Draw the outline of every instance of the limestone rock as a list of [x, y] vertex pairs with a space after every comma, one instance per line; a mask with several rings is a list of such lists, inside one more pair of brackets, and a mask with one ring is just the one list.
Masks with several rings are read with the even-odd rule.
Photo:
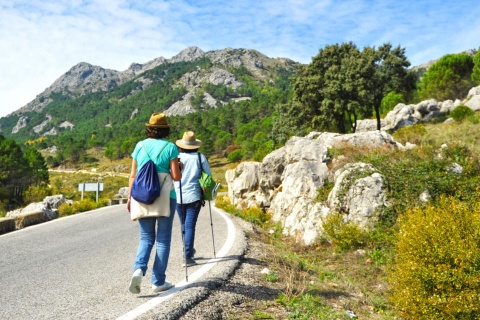
[[34, 127], [33, 128], [34, 132], [38, 134], [39, 133], [41, 133], [46, 125], [51, 122], [52, 118], [51, 116], [47, 114], [46, 117], [47, 119], [40, 124]]
[[12, 134], [16, 133], [27, 125], [29, 121], [29, 118], [26, 116], [21, 116], [17, 122], [16, 126], [12, 129]]
[[[322, 235], [322, 222], [325, 217], [333, 212], [344, 212], [346, 220], [353, 221], [362, 227], [369, 228], [387, 204], [383, 178], [371, 165], [357, 164], [344, 168], [329, 164], [328, 148], [350, 144], [354, 146], [385, 146], [395, 148], [402, 147], [387, 133], [379, 130], [346, 135], [324, 132], [313, 132], [305, 137], [292, 137], [285, 145], [266, 156], [261, 163], [255, 162], [240, 163], [236, 168], [225, 172], [228, 185], [228, 196], [234, 205], [244, 208], [252, 206], [263, 208], [271, 213], [273, 220], [281, 223], [285, 234], [295, 237], [298, 241], [308, 245], [315, 243]], [[334, 187], [326, 201], [317, 200], [319, 192], [325, 185], [326, 181], [334, 181]]]
[[8, 212], [7, 211], [6, 217], [14, 217], [18, 215], [30, 212], [35, 212], [39, 211], [43, 212], [47, 221], [54, 219], [58, 217], [58, 209], [61, 204], [68, 202], [63, 195], [56, 195], [52, 196], [48, 196], [41, 202], [32, 203], [27, 206], [23, 208]]
[[376, 172], [371, 164], [359, 163], [348, 164], [343, 168], [335, 172], [335, 183], [334, 187], [330, 193], [327, 202], [331, 209], [337, 212], [345, 213], [344, 218], [347, 221], [352, 221], [361, 227], [368, 228], [372, 227], [376, 217], [375, 213], [381, 213], [381, 209], [387, 205], [386, 196], [384, 190], [384, 179], [382, 175]]

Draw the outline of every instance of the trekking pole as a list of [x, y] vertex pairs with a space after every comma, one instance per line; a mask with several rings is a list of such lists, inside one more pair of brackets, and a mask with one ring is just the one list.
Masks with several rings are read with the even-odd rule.
[[211, 226], [211, 230], [212, 238], [213, 248], [214, 258], [216, 258], [215, 245], [214, 237], [213, 226], [212, 214], [210, 200], [208, 201], [209, 205], [210, 216]]
[[183, 254], [185, 266], [185, 272], [186, 282], [188, 282], [188, 270], [186, 254], [186, 250], [185, 231], [185, 223], [186, 217], [185, 210], [183, 204], [181, 180], [179, 180], [180, 199], [181, 217], [181, 228], [182, 234], [183, 250]]
[[[209, 202], [209, 207], [211, 226], [212, 240], [213, 246], [214, 258], [216, 258], [215, 245], [214, 237], [213, 224], [212, 216], [211, 203], [209, 199], [208, 204]], [[217, 193], [220, 186], [220, 183], [216, 183], [215, 186], [212, 191], [211, 197], [212, 199], [216, 199]]]

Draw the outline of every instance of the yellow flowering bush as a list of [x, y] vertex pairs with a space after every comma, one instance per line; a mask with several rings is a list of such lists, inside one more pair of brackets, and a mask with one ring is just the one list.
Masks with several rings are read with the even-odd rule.
[[399, 225], [394, 261], [392, 267], [389, 271], [389, 282], [391, 286], [391, 301], [400, 314], [406, 319], [480, 319], [480, 206], [474, 202], [464, 203], [451, 197], [441, 197], [437, 204], [430, 204], [423, 208], [418, 207], [408, 211], [399, 218]]

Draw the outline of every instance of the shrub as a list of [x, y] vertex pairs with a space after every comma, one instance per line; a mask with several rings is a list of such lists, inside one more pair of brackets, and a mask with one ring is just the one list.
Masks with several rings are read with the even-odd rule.
[[243, 151], [240, 149], [239, 149], [232, 152], [228, 155], [228, 161], [232, 163], [241, 161], [243, 157]]
[[322, 219], [323, 230], [328, 239], [332, 244], [335, 247], [336, 251], [342, 252], [350, 250], [356, 249], [363, 246], [365, 238], [365, 231], [351, 221], [345, 222], [343, 219], [342, 214], [329, 214], [326, 218]]
[[52, 195], [51, 189], [40, 186], [36, 185], [38, 186], [30, 186], [24, 193], [24, 203], [40, 202], [48, 196]]
[[475, 112], [470, 108], [466, 106], [462, 105], [461, 105], [453, 109], [450, 113], [450, 117], [454, 119], [456, 121], [463, 121], [469, 119], [473, 119], [475, 116]]
[[61, 216], [65, 216], [77, 213], [91, 210], [102, 207], [106, 205], [108, 201], [107, 199], [101, 199], [98, 203], [93, 200], [87, 198], [80, 201], [75, 201], [71, 206], [67, 203], [63, 203], [59, 208], [59, 215]]
[[465, 203], [453, 198], [441, 197], [437, 205], [429, 204], [424, 209], [416, 208], [409, 210], [399, 218], [399, 230], [397, 236], [394, 261], [388, 276], [392, 291], [390, 299], [401, 315], [406, 319], [477, 319], [480, 312], [480, 241], [480, 206], [471, 207]]
[[391, 135], [397, 141], [403, 144], [404, 144], [408, 142], [415, 144], [420, 144], [423, 136], [427, 133], [427, 132], [423, 124], [416, 124], [418, 125], [408, 126], [401, 128]]

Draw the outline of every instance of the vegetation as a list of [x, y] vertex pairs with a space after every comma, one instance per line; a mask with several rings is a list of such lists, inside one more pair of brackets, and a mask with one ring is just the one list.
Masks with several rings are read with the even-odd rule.
[[451, 197], [442, 197], [437, 204], [429, 204], [424, 208], [417, 207], [409, 210], [400, 218], [393, 265], [389, 277], [392, 290], [391, 300], [401, 316], [406, 319], [476, 319], [480, 310], [478, 302], [480, 298], [480, 266], [478, 262], [480, 258], [480, 208], [478, 204], [478, 200], [466, 203]]
[[0, 214], [6, 210], [13, 208], [23, 203], [23, 193], [28, 189], [34, 187], [45, 187], [49, 180], [49, 175], [42, 156], [38, 151], [30, 147], [23, 152], [21, 147], [12, 139], [7, 139], [0, 134], [0, 202], [4, 208], [0, 208]]
[[385, 44], [377, 48], [366, 47], [362, 52], [351, 42], [327, 46], [320, 50], [319, 54], [312, 59], [312, 63], [301, 68], [293, 80], [294, 97], [287, 110], [288, 115], [297, 120], [295, 124], [297, 128], [303, 128], [305, 132], [314, 131], [335, 131], [340, 133], [355, 132], [357, 120], [375, 115], [377, 120], [377, 129], [380, 129], [380, 112], [382, 100], [392, 91], [408, 94], [413, 91], [415, 80], [414, 74], [408, 72], [407, 68], [410, 64], [405, 55], [405, 50], [399, 47], [393, 48], [391, 44]]
[[468, 92], [468, 90], [474, 86], [472, 79], [472, 73], [474, 65], [472, 57], [464, 53], [458, 54], [449, 54], [444, 56], [431, 66], [423, 77], [418, 85], [418, 94], [421, 99], [435, 99], [439, 101], [461, 99], [465, 98]]
[[470, 108], [466, 106], [462, 105], [460, 105], [450, 112], [450, 117], [456, 121], [460, 121], [469, 120], [473, 123], [478, 122], [478, 118], [476, 116], [475, 112]]
[[478, 49], [473, 59], [474, 67], [473, 66], [472, 76], [472, 80], [476, 85], [480, 85], [480, 48]]

